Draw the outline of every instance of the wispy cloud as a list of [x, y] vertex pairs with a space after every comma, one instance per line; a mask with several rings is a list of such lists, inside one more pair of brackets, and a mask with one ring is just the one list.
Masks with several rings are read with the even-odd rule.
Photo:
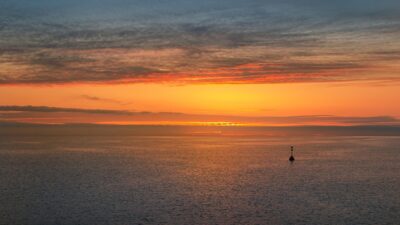
[[79, 1], [74, 0], [46, 1], [22, 1], [0, 1], [0, 84], [43, 84], [87, 82], [169, 82], [192, 83], [248, 83], [346, 81], [351, 80], [387, 80], [398, 79], [400, 42], [400, 3], [394, 0], [373, 1], [369, 0], [326, 1], [308, 0], [274, 0], [260, 1], [256, 0], [186, 1], [181, 0], [165, 1], [127, 1], [123, 0]]
[[221, 124], [274, 125], [400, 125], [400, 119], [389, 116], [359, 117], [349, 117], [326, 115], [288, 116], [267, 116], [257, 117], [243, 116], [223, 115], [189, 114], [170, 112], [141, 112], [118, 110], [94, 109], [68, 108], [41, 106], [0, 106], [0, 119], [7, 121], [43, 123], [103, 123], [126, 124], [183, 124]]
[[80, 95], [79, 97], [86, 100], [100, 102], [110, 103], [120, 105], [128, 105], [132, 104], [132, 102], [122, 101], [114, 99], [108, 98], [99, 97], [91, 95]]
[[42, 106], [14, 106], [8, 105], [10, 106], [0, 106], [0, 111], [13, 112], [32, 112], [53, 113], [63, 112], [74, 113], [79, 113], [98, 114], [128, 114], [132, 113], [128, 111], [116, 110], [94, 109], [67, 108], [56, 107]]

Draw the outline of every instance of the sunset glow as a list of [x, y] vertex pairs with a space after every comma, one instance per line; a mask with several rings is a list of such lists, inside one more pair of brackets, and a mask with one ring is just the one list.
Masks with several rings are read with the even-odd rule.
[[[150, 4], [121, 1], [96, 4], [90, 1], [77, 7], [69, 1], [34, 1], [8, 2], [1, 6], [0, 56], [0, 119], [5, 122], [44, 123], [159, 124], [176, 124], [277, 126], [294, 125], [395, 125], [399, 124], [400, 105], [396, 103], [400, 94], [400, 34], [398, 14], [399, 4], [395, 1], [353, 3], [345, 4], [315, 2], [301, 5], [301, 1], [269, 2], [235, 0], [229, 3], [225, 1], [187, 4], [183, 2], [169, 4], [163, 1], [155, 1]], [[40, 108], [58, 108], [48, 111]]]
[[400, 0], [0, 0], [0, 225], [246, 225], [344, 225], [400, 224]]

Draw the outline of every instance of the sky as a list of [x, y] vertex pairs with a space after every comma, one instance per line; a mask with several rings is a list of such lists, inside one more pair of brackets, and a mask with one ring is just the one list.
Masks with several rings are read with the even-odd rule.
[[334, 1], [314, 0], [184, 0], [88, 0], [84, 1], [68, 0], [0, 0], [0, 121], [39, 123], [159, 124], [246, 125], [399, 125], [400, 107], [397, 103], [400, 96], [400, 0], [338, 0]]

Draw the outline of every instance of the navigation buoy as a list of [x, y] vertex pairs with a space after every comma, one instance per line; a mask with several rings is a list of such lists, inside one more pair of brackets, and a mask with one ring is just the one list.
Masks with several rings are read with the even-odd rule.
[[293, 154], [294, 148], [295, 147], [291, 146], [291, 154], [289, 158], [290, 163], [291, 162], [295, 161], [294, 155]]

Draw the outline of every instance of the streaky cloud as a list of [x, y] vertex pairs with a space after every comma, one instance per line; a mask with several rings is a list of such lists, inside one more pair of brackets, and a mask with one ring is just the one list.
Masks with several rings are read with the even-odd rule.
[[13, 135], [26, 135], [69, 136], [78, 136], [82, 135], [89, 136], [103, 135], [112, 136], [198, 136], [223, 137], [254, 136], [252, 137], [293, 136], [300, 137], [327, 136], [400, 136], [400, 126], [385, 125], [353, 126], [267, 126], [257, 127], [251, 126], [247, 127], [239, 126], [178, 126], [170, 125], [166, 126], [152, 125], [110, 125], [88, 124], [37, 124], [10, 122], [0, 120], [0, 126], [8, 129], [0, 129], [0, 135], [6, 136]]
[[[139, 123], [162, 124], [166, 123], [171, 124], [202, 124], [241, 125], [312, 125], [314, 124], [327, 125], [400, 125], [400, 120], [396, 117], [386, 116], [352, 117], [325, 115], [284, 116], [246, 116], [224, 115], [196, 114], [190, 114], [175, 112], [154, 112], [138, 111], [118, 110], [96, 109], [68, 108], [41, 106], [0, 106], [0, 118], [4, 120], [19, 122], [30, 122], [45, 123], [49, 121], [56, 123], [81, 123], [86, 122], [91, 123], [132, 124]], [[63, 116], [67, 116], [68, 120], [63, 120]]]
[[[106, 0], [81, 2], [76, 0], [42, 1], [0, 1], [0, 84], [54, 84], [77, 83], [131, 83], [154, 82], [197, 83], [260, 83], [325, 82], [375, 80], [386, 82], [398, 80], [400, 41], [400, 1], [390, 0], [375, 1], [369, 0], [328, 1], [306, 0], [272, 0], [262, 1], [254, 0], [188, 1], [178, 0], [166, 1], [152, 0], [146, 1]], [[237, 66], [259, 65], [252, 70], [242, 71]]]
[[127, 111], [117, 110], [94, 109], [69, 108], [54, 107], [44, 106], [30, 106], [32, 105], [24, 106], [17, 106], [8, 105], [4, 106], [0, 106], [0, 111], [17, 112], [35, 112], [52, 113], [63, 112], [74, 113], [78, 113], [99, 114], [128, 114], [131, 112]]

